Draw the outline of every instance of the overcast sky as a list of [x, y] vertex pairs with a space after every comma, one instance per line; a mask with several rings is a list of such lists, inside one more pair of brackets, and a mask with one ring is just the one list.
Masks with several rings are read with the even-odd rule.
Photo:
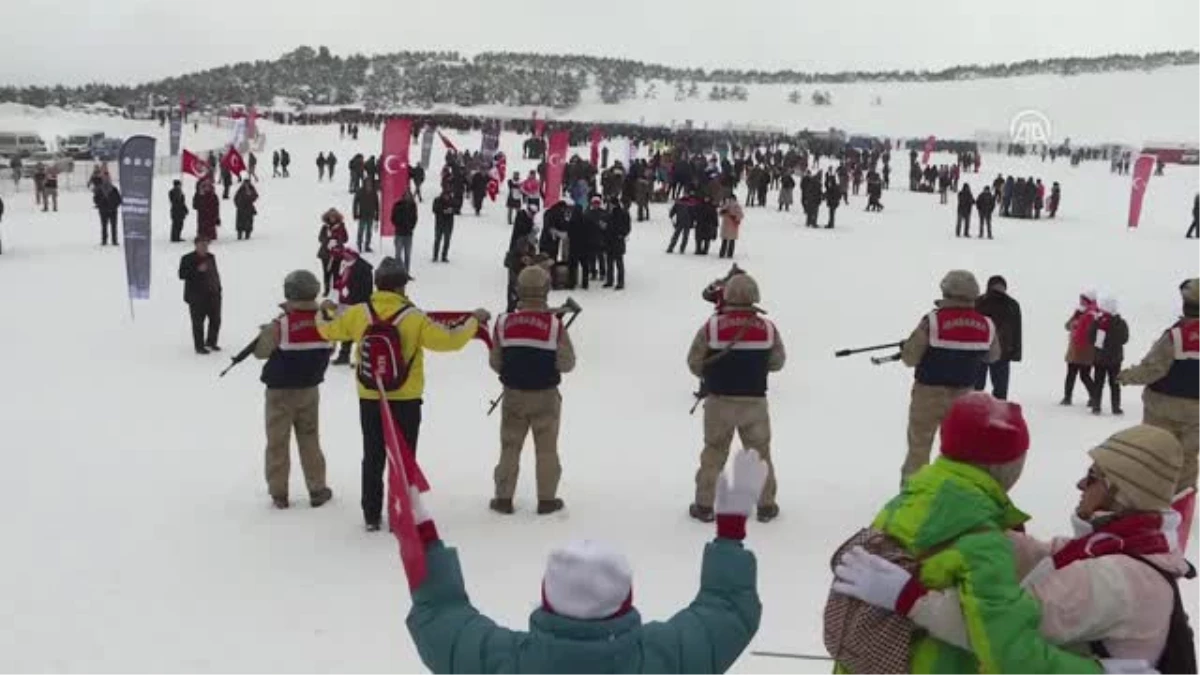
[[910, 3], [891, 0], [741, 0], [600, 0], [592, 3], [561, 0], [0, 0], [0, 84], [75, 84], [91, 81], [134, 83], [244, 60], [271, 59], [302, 44], [328, 46], [336, 53], [377, 53], [409, 49], [452, 49], [467, 53], [491, 50], [587, 53], [694, 67], [789, 68], [817, 71], [852, 69], [914, 69], [1051, 57], [1198, 48], [1200, 41], [1200, 2], [1196, 0], [919, 0]]

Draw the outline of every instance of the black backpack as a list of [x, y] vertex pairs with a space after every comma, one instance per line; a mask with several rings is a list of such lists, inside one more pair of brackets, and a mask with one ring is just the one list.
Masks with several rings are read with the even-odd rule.
[[[1197, 666], [1194, 633], [1182, 603], [1177, 577], [1163, 570], [1140, 555], [1129, 553], [1125, 553], [1130, 557], [1144, 563], [1159, 573], [1172, 589], [1174, 602], [1168, 628], [1168, 633], [1164, 649], [1158, 661], [1153, 666], [1161, 674], [1197, 674]], [[1111, 657], [1108, 651], [1101, 641], [1095, 641], [1090, 644], [1093, 654], [1102, 659]], [[1183, 578], [1192, 579], [1196, 578], [1196, 570], [1189, 563], [1187, 572]]]
[[381, 386], [384, 394], [399, 390], [406, 381], [409, 371], [409, 364], [404, 360], [402, 343], [398, 324], [408, 312], [414, 309], [412, 305], [406, 304], [394, 315], [385, 319], [379, 316], [370, 302], [366, 303], [371, 323], [364, 332], [359, 342], [358, 380], [366, 389], [377, 389]]

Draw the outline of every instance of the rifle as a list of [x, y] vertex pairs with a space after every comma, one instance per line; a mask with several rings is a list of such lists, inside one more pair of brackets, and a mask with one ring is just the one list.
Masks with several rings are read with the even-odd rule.
[[[569, 329], [572, 324], [582, 311], [582, 307], [572, 298], [568, 297], [562, 306], [548, 309], [549, 311], [560, 317], [570, 313], [570, 316], [564, 325], [564, 330]], [[502, 401], [504, 396], [503, 389], [498, 396], [490, 401], [490, 405], [486, 414], [490, 416]]]
[[245, 346], [241, 351], [231, 358], [231, 363], [225, 369], [220, 372], [219, 377], [223, 378], [228, 372], [245, 360], [253, 353], [258, 341], [257, 335], [250, 343]]
[[898, 341], [889, 343], [882, 344], [859, 348], [842, 349], [835, 352], [835, 357], [839, 358], [866, 352], [877, 351], [894, 348], [898, 348], [903, 345], [903, 341]]
[[[723, 348], [719, 351], [705, 358], [702, 364], [704, 370], [725, 356], [742, 340], [749, 328], [749, 325], [743, 325], [734, 336], [729, 345]], [[689, 415], [693, 415], [700, 404], [707, 396], [706, 385], [701, 384], [701, 392], [705, 395], [694, 395], [695, 401], [689, 411]], [[766, 314], [765, 310], [755, 307], [751, 307], [758, 313]]]
[[888, 356], [876, 357], [871, 357], [871, 363], [875, 365], [881, 365], [892, 362], [897, 361], [901, 359], [901, 354], [898, 352]]

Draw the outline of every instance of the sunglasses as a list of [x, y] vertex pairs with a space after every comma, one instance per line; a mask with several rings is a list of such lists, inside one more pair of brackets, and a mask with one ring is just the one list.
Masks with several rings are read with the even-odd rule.
[[1102, 473], [1100, 473], [1094, 466], [1088, 470], [1084, 480], [1084, 485], [1089, 487], [1097, 483], [1104, 484], [1107, 488], [1107, 483]]

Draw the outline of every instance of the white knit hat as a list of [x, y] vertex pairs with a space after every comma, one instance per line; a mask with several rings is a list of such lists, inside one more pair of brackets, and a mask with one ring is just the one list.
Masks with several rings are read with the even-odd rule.
[[557, 615], [580, 620], [595, 620], [613, 617], [629, 607], [632, 595], [632, 571], [623, 554], [599, 542], [583, 540], [570, 543], [551, 552], [543, 580], [543, 600], [547, 609]]
[[1117, 299], [1112, 296], [1105, 296], [1100, 298], [1098, 305], [1099, 309], [1109, 314], [1114, 315], [1119, 314], [1119, 305]]

